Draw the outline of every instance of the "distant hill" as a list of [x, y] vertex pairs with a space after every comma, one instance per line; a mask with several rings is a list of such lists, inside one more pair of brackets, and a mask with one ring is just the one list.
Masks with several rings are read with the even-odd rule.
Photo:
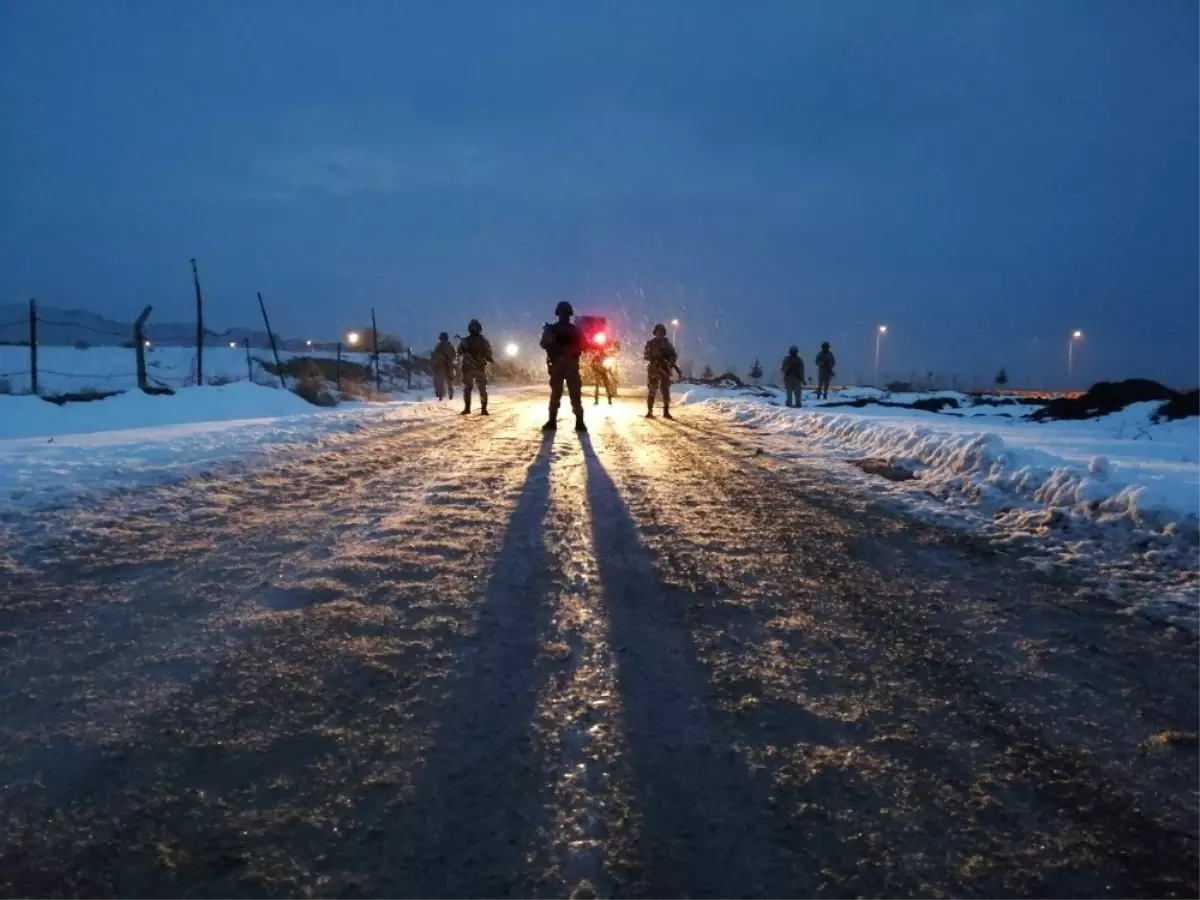
[[[95, 346], [119, 346], [132, 340], [132, 322], [120, 322], [85, 310], [70, 310], [38, 305], [38, 345], [72, 346], [80, 342]], [[15, 344], [27, 342], [29, 338], [28, 304], [0, 304], [0, 344]], [[195, 325], [191, 323], [155, 323], [152, 317], [146, 328], [147, 339], [160, 346], [195, 346]], [[241, 344], [248, 338], [252, 347], [269, 347], [269, 337], [266, 331], [242, 328], [233, 328], [221, 332], [205, 329], [205, 346], [219, 346], [234, 342]], [[304, 344], [299, 341], [285, 341], [276, 335], [281, 347], [293, 347]]]

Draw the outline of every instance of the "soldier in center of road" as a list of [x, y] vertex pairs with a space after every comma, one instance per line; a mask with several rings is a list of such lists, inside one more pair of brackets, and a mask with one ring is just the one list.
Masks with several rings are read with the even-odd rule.
[[487, 403], [487, 366], [494, 361], [490, 342], [483, 336], [481, 323], [475, 318], [468, 323], [468, 336], [461, 341], [458, 348], [461, 363], [463, 380], [464, 408], [460, 415], [468, 415], [471, 410], [472, 388], [478, 386], [480, 404], [480, 415], [488, 416]]
[[540, 343], [547, 355], [551, 389], [548, 420], [542, 429], [546, 431], [557, 429], [557, 419], [565, 381], [576, 422], [575, 431], [587, 433], [582, 406], [582, 384], [580, 372], [580, 360], [583, 350], [583, 337], [578, 327], [570, 321], [574, 314], [572, 304], [563, 300], [557, 304], [555, 311], [557, 322], [545, 325]]

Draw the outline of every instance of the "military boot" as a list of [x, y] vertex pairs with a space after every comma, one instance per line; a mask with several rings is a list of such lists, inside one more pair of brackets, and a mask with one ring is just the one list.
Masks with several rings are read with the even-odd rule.
[[576, 418], [575, 431], [581, 433], [587, 433], [588, 429], [582, 416], [577, 416]]

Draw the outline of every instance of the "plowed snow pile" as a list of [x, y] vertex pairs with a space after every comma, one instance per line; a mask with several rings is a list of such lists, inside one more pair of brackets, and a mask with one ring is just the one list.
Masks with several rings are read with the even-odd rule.
[[995, 544], [1028, 553], [1039, 567], [1079, 576], [1082, 585], [1155, 618], [1197, 630], [1197, 565], [1200, 552], [1200, 418], [1154, 422], [1159, 403], [1134, 404], [1114, 414], [1091, 420], [1039, 423], [972, 410], [970, 417], [956, 418], [909, 409], [782, 408], [772, 398], [740, 396], [728, 391], [694, 389], [683, 396], [686, 403], [695, 403], [758, 430], [780, 455], [878, 461], [915, 477], [908, 480], [884, 480], [847, 465], [838, 475], [860, 481], [872, 491], [888, 494], [924, 517], [988, 534]]

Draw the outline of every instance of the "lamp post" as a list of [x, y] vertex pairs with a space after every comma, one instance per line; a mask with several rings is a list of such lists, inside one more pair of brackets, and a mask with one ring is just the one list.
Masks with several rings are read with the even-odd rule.
[[879, 325], [876, 334], [875, 361], [875, 375], [874, 379], [876, 387], [879, 387], [880, 371], [881, 345], [882, 341], [888, 330], [888, 325]]
[[1077, 328], [1071, 334], [1068, 343], [1068, 391], [1073, 385], [1073, 351], [1075, 342], [1083, 339], [1083, 332]]
[[670, 323], [672, 328], [672, 344], [675, 345], [677, 350], [677, 337], [680, 320], [677, 318], [673, 318]]

